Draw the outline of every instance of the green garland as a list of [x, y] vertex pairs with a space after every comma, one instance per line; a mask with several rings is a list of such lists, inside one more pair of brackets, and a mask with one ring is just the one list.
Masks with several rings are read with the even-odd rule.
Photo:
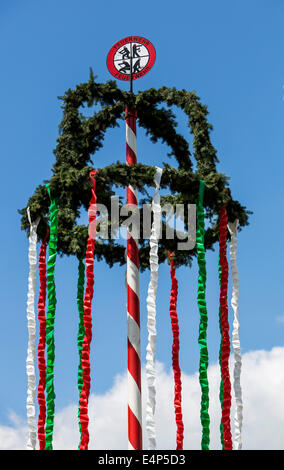
[[205, 230], [204, 225], [204, 216], [203, 201], [205, 185], [204, 181], [201, 179], [197, 209], [197, 221], [196, 234], [197, 256], [199, 269], [198, 282], [198, 296], [197, 298], [200, 315], [199, 336], [198, 341], [200, 349], [199, 381], [200, 381], [202, 395], [201, 400], [201, 409], [200, 414], [202, 426], [202, 440], [201, 444], [202, 450], [209, 450], [210, 433], [209, 400], [209, 386], [207, 373], [208, 365], [207, 331], [208, 319], [206, 301], [206, 266], [204, 242], [204, 234]]
[[51, 196], [50, 186], [48, 183], [46, 187], [48, 195], [50, 199], [50, 227], [49, 250], [49, 254], [47, 266], [47, 279], [48, 307], [46, 317], [46, 332], [47, 354], [46, 383], [46, 392], [47, 412], [45, 434], [46, 434], [45, 445], [45, 450], [52, 450], [53, 431], [54, 423], [55, 403], [54, 380], [54, 367], [55, 355], [54, 332], [56, 301], [57, 303], [56, 296], [54, 275], [57, 251], [57, 241], [58, 221], [57, 217], [58, 211], [57, 202], [55, 198]]
[[[217, 160], [216, 151], [209, 140], [212, 127], [207, 121], [208, 111], [194, 92], [163, 87], [157, 90], [151, 89], [141, 92], [136, 95], [120, 90], [114, 81], [110, 81], [105, 84], [97, 83], [91, 70], [89, 82], [76, 86], [74, 90], [69, 89], [61, 99], [63, 104], [63, 117], [55, 151], [56, 160], [53, 166], [50, 186], [52, 193], [58, 199], [59, 209], [58, 244], [57, 249], [59, 254], [76, 255], [79, 259], [84, 256], [88, 233], [88, 227], [77, 223], [81, 206], [87, 210], [91, 188], [89, 180], [89, 173], [93, 168], [92, 157], [102, 146], [107, 129], [117, 126], [120, 119], [124, 119], [124, 110], [126, 106], [138, 109], [138, 125], [145, 129], [152, 142], [163, 141], [170, 149], [170, 155], [175, 157], [178, 169], [164, 163], [161, 188], [168, 188], [171, 193], [161, 198], [161, 203], [184, 204], [194, 203], [198, 197], [200, 179], [205, 181], [204, 205], [206, 217], [209, 223], [205, 233], [205, 249], [211, 249], [218, 240], [218, 206], [226, 202], [229, 221], [239, 219], [241, 227], [247, 225], [249, 212], [239, 202], [232, 199], [226, 176], [216, 171]], [[147, 187], [153, 186], [154, 166], [139, 164], [131, 166], [118, 162], [103, 168], [99, 168], [96, 178], [98, 202], [105, 205], [110, 213], [111, 197], [115, 194], [114, 187], [126, 187], [131, 185], [137, 188], [143, 196], [143, 203], [151, 203], [151, 198], [147, 192]], [[40, 239], [44, 238], [48, 221], [49, 202], [44, 185], [39, 185], [28, 202], [32, 218], [41, 217], [38, 233]], [[110, 239], [105, 241], [97, 240], [95, 257], [99, 260], [103, 258], [111, 267], [116, 263], [125, 264], [125, 247], [114, 240]], [[159, 243], [159, 262], [165, 262], [168, 251], [177, 253], [176, 265], [191, 265], [192, 259], [197, 254], [196, 249], [189, 251], [177, 250], [178, 239], [176, 234], [174, 240], [161, 239]], [[192, 162], [188, 141], [176, 131], [176, 120], [170, 106], [176, 106], [183, 110], [188, 119], [188, 124], [193, 138], [192, 142], [196, 164], [196, 170]], [[149, 241], [141, 239], [139, 246], [140, 269], [149, 268]], [[96, 111], [92, 117], [85, 117], [80, 110], [85, 106], [95, 107]], [[29, 226], [26, 214], [26, 207], [19, 211], [22, 215], [22, 229], [27, 230]], [[99, 165], [95, 162], [96, 170]]]

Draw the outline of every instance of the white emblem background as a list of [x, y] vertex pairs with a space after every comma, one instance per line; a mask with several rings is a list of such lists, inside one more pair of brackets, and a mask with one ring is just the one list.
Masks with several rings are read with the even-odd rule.
[[[114, 65], [117, 71], [126, 74], [130, 74], [130, 43], [128, 43], [119, 48], [115, 54], [113, 60]], [[137, 51], [140, 57], [133, 56], [132, 63], [134, 69], [133, 73], [137, 73], [143, 70], [146, 66], [149, 60], [150, 56], [148, 49], [141, 43], [133, 42], [132, 45], [132, 50], [134, 45], [138, 46], [137, 47]], [[140, 60], [140, 64], [139, 70], [135, 71], [135, 64]], [[126, 48], [129, 54], [129, 58], [127, 58]], [[129, 67], [124, 69], [126, 62]]]

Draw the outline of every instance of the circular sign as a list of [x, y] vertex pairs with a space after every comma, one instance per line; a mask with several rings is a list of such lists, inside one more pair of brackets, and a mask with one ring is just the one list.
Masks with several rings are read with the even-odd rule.
[[107, 57], [107, 66], [110, 73], [116, 78], [120, 80], [128, 81], [137, 79], [145, 75], [151, 69], [154, 64], [156, 56], [155, 48], [150, 41], [142, 37], [134, 36], [129, 36], [117, 42], [110, 50]]

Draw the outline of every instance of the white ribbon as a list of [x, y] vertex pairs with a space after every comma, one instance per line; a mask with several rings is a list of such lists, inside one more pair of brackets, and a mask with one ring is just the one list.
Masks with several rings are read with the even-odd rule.
[[162, 168], [156, 167], [156, 172], [154, 177], [155, 187], [156, 187], [154, 197], [152, 202], [153, 218], [150, 240], [150, 281], [148, 287], [147, 306], [148, 318], [147, 316], [148, 339], [146, 359], [146, 368], [147, 388], [148, 392], [146, 410], [146, 426], [148, 437], [148, 450], [156, 450], [156, 437], [155, 422], [154, 418], [156, 402], [156, 395], [155, 380], [156, 376], [155, 369], [156, 341], [156, 298], [158, 282], [158, 245], [160, 233], [161, 211], [159, 189], [162, 172]]
[[29, 247], [28, 257], [29, 261], [28, 293], [27, 298], [27, 315], [28, 337], [28, 344], [26, 364], [26, 368], [28, 384], [27, 393], [27, 399], [26, 403], [28, 427], [29, 431], [29, 436], [27, 444], [27, 449], [35, 450], [36, 446], [36, 439], [37, 431], [35, 411], [36, 380], [35, 369], [35, 363], [36, 347], [35, 340], [36, 328], [35, 309], [34, 305], [35, 301], [36, 274], [37, 254], [36, 246], [37, 242], [37, 227], [40, 219], [38, 217], [35, 222], [31, 223], [30, 211], [28, 207], [27, 210], [28, 219], [30, 224]]
[[233, 287], [231, 303], [234, 312], [234, 316], [232, 338], [232, 343], [234, 351], [234, 389], [236, 408], [234, 420], [235, 432], [235, 439], [234, 445], [235, 449], [240, 450], [242, 449], [242, 423], [243, 417], [242, 413], [243, 407], [242, 396], [242, 392], [240, 380], [242, 362], [239, 335], [239, 318], [238, 314], [239, 308], [238, 302], [239, 296], [239, 282], [237, 264], [237, 235], [238, 219], [233, 222], [228, 224], [228, 228], [231, 236], [230, 251], [230, 259], [233, 283]]

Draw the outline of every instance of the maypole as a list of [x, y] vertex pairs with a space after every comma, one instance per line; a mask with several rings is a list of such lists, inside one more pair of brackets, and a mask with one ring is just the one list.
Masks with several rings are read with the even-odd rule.
[[[140, 311], [139, 288], [139, 256], [138, 241], [127, 230], [127, 314], [128, 356], [128, 448], [131, 450], [142, 450], [142, 416], [141, 393], [141, 374], [140, 329]], [[137, 163], [136, 128], [137, 111], [126, 108], [125, 112], [126, 122], [126, 160], [128, 165], [133, 165]], [[130, 185], [127, 188], [127, 204], [133, 208], [137, 207], [138, 203], [138, 191]]]
[[[142, 415], [141, 392], [140, 313], [139, 284], [139, 254], [138, 239], [137, 241], [127, 229], [127, 269], [126, 273], [127, 295], [127, 335], [128, 379], [128, 450], [142, 450]], [[133, 97], [133, 80], [139, 78], [149, 71], [155, 61], [155, 50], [153, 46], [146, 38], [131, 36], [117, 42], [108, 53], [107, 64], [110, 73], [120, 80], [130, 81], [130, 93]], [[125, 111], [126, 129], [126, 163], [131, 166], [137, 163], [136, 123], [137, 119], [137, 110], [127, 107]], [[138, 191], [130, 184], [127, 188], [127, 204], [134, 212], [138, 205]]]
[[[174, 406], [176, 425], [176, 449], [183, 449], [184, 427], [183, 423], [181, 371], [179, 360], [180, 339], [177, 306], [178, 284], [176, 269], [181, 266], [191, 266], [193, 257], [198, 260], [198, 305], [200, 316], [198, 343], [200, 347], [199, 375], [201, 390], [202, 449], [209, 449], [209, 398], [206, 289], [206, 251], [219, 241], [220, 305], [219, 323], [221, 335], [220, 362], [221, 370], [222, 448], [233, 449], [230, 423], [231, 389], [229, 365], [230, 343], [227, 295], [228, 291], [227, 230], [231, 233], [231, 264], [233, 279], [232, 305], [234, 312], [233, 346], [235, 355], [234, 386], [236, 396], [235, 445], [240, 450], [242, 443], [242, 398], [240, 384], [241, 360], [239, 343], [237, 249], [237, 225], [248, 225], [248, 210], [232, 198], [226, 177], [216, 171], [216, 152], [209, 139], [211, 126], [207, 121], [207, 109], [193, 92], [164, 87], [133, 94], [133, 81], [145, 75], [155, 63], [155, 48], [146, 38], [130, 36], [117, 42], [108, 53], [107, 64], [110, 72], [116, 79], [130, 81], [130, 91], [121, 91], [113, 80], [104, 84], [96, 83], [92, 71], [88, 82], [66, 92], [62, 98], [64, 113], [59, 141], [55, 151], [56, 159], [50, 184], [39, 186], [22, 211], [22, 228], [30, 231], [29, 256], [30, 265], [27, 315], [29, 338], [27, 363], [28, 385], [27, 405], [29, 432], [29, 448], [36, 449], [35, 392], [35, 312], [36, 236], [42, 241], [39, 258], [40, 285], [38, 306], [39, 336], [38, 356], [39, 374], [38, 397], [39, 406], [38, 437], [40, 449], [52, 450], [55, 407], [54, 372], [55, 358], [55, 312], [56, 308], [55, 265], [57, 254], [75, 255], [79, 261], [77, 291], [77, 302], [79, 317], [77, 340], [79, 359], [77, 384], [79, 395], [78, 420], [80, 435], [79, 449], [87, 451], [89, 444], [89, 401], [91, 381], [90, 349], [92, 337], [92, 302], [94, 290], [94, 258], [105, 261], [111, 268], [115, 263], [126, 264], [127, 312], [128, 422], [128, 449], [142, 451], [142, 428], [139, 271], [150, 268], [147, 304], [148, 345], [146, 351], [146, 377], [148, 389], [145, 421], [148, 434], [149, 450], [156, 449], [155, 411], [156, 403], [155, 373], [157, 294], [159, 264], [169, 259], [171, 280], [170, 315], [172, 330], [172, 363], [174, 375]], [[126, 188], [127, 210], [135, 215], [127, 225], [127, 245], [111, 241], [100, 233], [96, 242], [97, 209], [102, 204], [112, 208], [113, 186]], [[126, 163], [117, 162], [96, 170], [90, 166], [91, 156], [101, 147], [106, 130], [115, 126], [124, 116], [126, 124]], [[140, 125], [153, 142], [160, 140], [168, 145], [177, 162], [177, 169], [163, 162], [163, 168], [137, 163], [136, 125], [138, 116]], [[198, 201], [196, 227], [196, 250], [190, 243], [179, 246], [180, 233], [175, 229], [172, 236], [168, 236], [168, 225], [162, 216], [168, 204], [172, 213], [182, 205], [188, 214], [188, 221], [183, 221], [190, 242], [195, 226], [190, 214], [189, 203]], [[173, 105], [185, 112], [193, 138], [194, 156], [198, 167], [194, 170], [187, 141], [177, 132]], [[138, 190], [144, 198], [143, 203], [152, 202], [151, 219], [138, 207]], [[101, 104], [99, 111], [89, 118], [81, 115], [80, 107]], [[88, 208], [89, 226], [78, 225], [81, 206]], [[143, 234], [150, 242], [139, 241], [140, 234], [137, 216], [143, 215]], [[125, 215], [124, 206], [119, 202], [115, 217]], [[147, 189], [155, 186], [154, 199], [150, 198]], [[170, 194], [159, 195], [159, 189], [170, 188]], [[46, 264], [47, 237], [50, 230], [48, 260]], [[216, 228], [215, 217], [219, 216], [219, 232]], [[46, 287], [48, 303], [45, 317]], [[38, 217], [41, 221], [36, 229]]]

